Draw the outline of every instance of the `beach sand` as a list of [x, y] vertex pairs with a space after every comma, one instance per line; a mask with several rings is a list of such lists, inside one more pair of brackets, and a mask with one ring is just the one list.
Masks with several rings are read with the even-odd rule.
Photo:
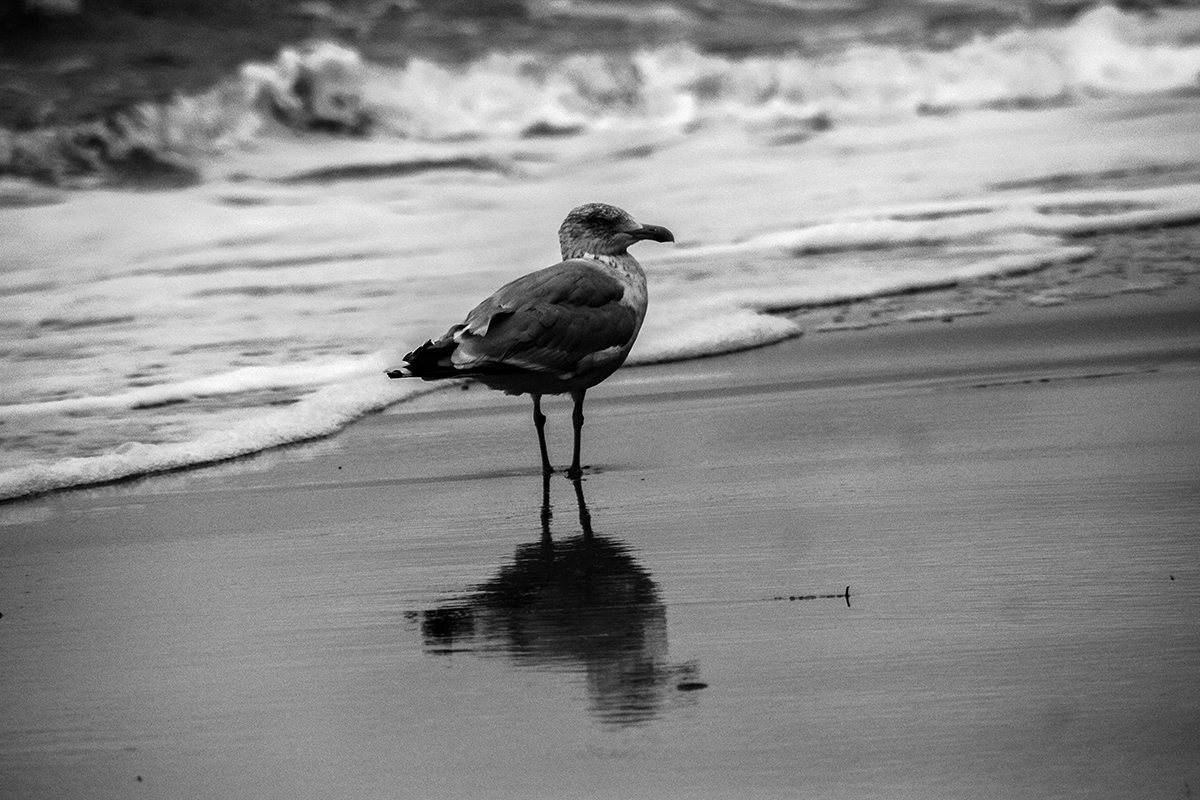
[[[1200, 546], [1200, 318], [1196, 285], [1037, 309], [1013, 304], [988, 315], [806, 336], [762, 351], [620, 372], [588, 397], [584, 457], [593, 467], [580, 486], [589, 516], [581, 519], [574, 484], [554, 475], [546, 515], [528, 402], [477, 389], [444, 391], [366, 419], [335, 437], [212, 467], [0, 505], [0, 795], [19, 798], [726, 797], [893, 798], [1185, 798], [1200, 790]], [[550, 447], [557, 462], [569, 459], [569, 402], [548, 401]]]

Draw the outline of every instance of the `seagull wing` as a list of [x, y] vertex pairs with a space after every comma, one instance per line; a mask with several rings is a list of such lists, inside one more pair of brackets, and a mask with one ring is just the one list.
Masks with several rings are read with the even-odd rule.
[[572, 259], [522, 277], [506, 285], [473, 309], [454, 335], [458, 345], [451, 359], [459, 370], [506, 366], [568, 377], [583, 369], [623, 355], [639, 329], [638, 313], [631, 304], [621, 302], [625, 294], [624, 285], [603, 268], [583, 259]]

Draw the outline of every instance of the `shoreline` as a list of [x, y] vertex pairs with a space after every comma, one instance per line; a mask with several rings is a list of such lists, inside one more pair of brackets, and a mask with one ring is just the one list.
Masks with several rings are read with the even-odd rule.
[[[1169, 337], [1186, 330], [1199, 303], [1195, 281], [1189, 277], [1172, 284], [1125, 292], [1092, 294], [1076, 286], [1077, 296], [1063, 305], [1024, 304], [1012, 294], [982, 310], [965, 313], [952, 297], [958, 289], [939, 289], [806, 309], [787, 315], [807, 325], [801, 335], [765, 346], [669, 362], [626, 366], [589, 397], [589, 406], [643, 394], [639, 386], [670, 386], [676, 376], [708, 372], [704, 365], [717, 362], [726, 381], [745, 374], [735, 360], [763, 353], [754, 360], [770, 359], [777, 347], [801, 347], [798, 356], [781, 356], [782, 364], [794, 367], [779, 384], [824, 387], [871, 385], [881, 380], [879, 372], [856, 376], [846, 371], [842, 358], [864, 350], [863, 340], [897, 338], [887, 349], [893, 356], [903, 353], [907, 341], [928, 334], [921, 328], [956, 324], [955, 334], [969, 330], [972, 357], [987, 350], [989, 331], [1010, 340], [1022, 325], [1044, 330], [1031, 343], [1042, 343], [1063, 335], [1104, 337], [1111, 311], [1126, 327], [1159, 328]], [[86, 483], [0, 499], [0, 508], [65, 493], [128, 485], [159, 478], [219, 468], [333, 440], [375, 415], [450, 416], [465, 409], [486, 413], [505, 413], [513, 404], [473, 382], [440, 387], [356, 419], [334, 433], [288, 443], [242, 455], [91, 483]], [[894, 367], [889, 382], [962, 378], [972, 367], [969, 360], [938, 373], [928, 363]], [[1090, 365], [1102, 369], [1128, 370], [1131, 356], [1095, 353], [1041, 366], [1056, 374]], [[1014, 357], [1008, 364], [989, 360], [973, 365], [984, 385], [1000, 385], [1029, 368], [1028, 363]], [[1155, 346], [1155, 353], [1137, 354], [1155, 364], [1147, 370], [1200, 357], [1200, 346], [1191, 340], [1174, 347]], [[1053, 284], [1061, 268], [1044, 270], [1044, 283]], [[701, 391], [742, 391], [732, 384]], [[865, 324], [844, 323], [845, 317], [870, 318]], [[912, 311], [921, 307], [933, 310], [926, 314]], [[1089, 334], [1079, 333], [1079, 325], [1086, 325]], [[617, 396], [605, 389], [620, 386]], [[556, 397], [547, 397], [547, 402], [556, 406]], [[821, 323], [822, 318], [836, 321], [831, 325]], [[1040, 377], [1027, 380], [1061, 379]], [[522, 396], [517, 405], [528, 403]]]

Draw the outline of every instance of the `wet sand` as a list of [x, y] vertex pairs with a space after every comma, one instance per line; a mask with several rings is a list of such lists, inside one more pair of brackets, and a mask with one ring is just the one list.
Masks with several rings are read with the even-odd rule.
[[[1200, 301], [1194, 283], [1163, 294], [1129, 295], [1048, 309], [1011, 306], [984, 316], [809, 335], [773, 348], [701, 361], [624, 370], [589, 397], [584, 458], [594, 466], [579, 488], [555, 475], [544, 503], [528, 402], [478, 390], [443, 392], [362, 421], [336, 437], [210, 468], [0, 505], [0, 795], [16, 797], [448, 797], [1184, 798], [1200, 790], [1200, 546], [1195, 537], [1200, 511]], [[569, 456], [569, 403], [549, 402], [551, 450], [563, 464]]]

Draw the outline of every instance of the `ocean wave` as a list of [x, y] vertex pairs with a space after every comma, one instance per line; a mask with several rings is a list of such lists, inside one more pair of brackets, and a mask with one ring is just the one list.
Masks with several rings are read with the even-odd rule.
[[733, 119], [753, 130], [773, 131], [782, 127], [820, 128], [833, 123], [984, 107], [1016, 107], [1115, 93], [1141, 93], [1196, 88], [1200, 69], [1200, 47], [1140, 16], [1104, 6], [1089, 10], [1064, 28], [1016, 28], [944, 51], [858, 43], [832, 55], [754, 55], [739, 59], [709, 54], [681, 44], [623, 54], [577, 54], [559, 58], [536, 53], [494, 53], [460, 68], [416, 58], [400, 69], [367, 68], [361, 96], [382, 127], [401, 135], [431, 138], [518, 136], [535, 130], [577, 130], [617, 125], [646, 124], [683, 129], [713, 120]]
[[[289, 406], [255, 414], [235, 424], [208, 430], [184, 441], [160, 443], [128, 442], [100, 455], [67, 458], [0, 471], [0, 501], [44, 493], [60, 489], [108, 483], [132, 477], [214, 463], [285, 445], [332, 435], [362, 416], [437, 388], [428, 384], [381, 380], [377, 373], [369, 377], [333, 382], [304, 396]], [[118, 404], [128, 404], [127, 396], [115, 399]]]
[[1200, 12], [1164, 12], [1175, 24], [1101, 5], [1058, 28], [1017, 27], [945, 50], [858, 42], [829, 53], [751, 54], [740, 58], [706, 53], [684, 42], [626, 52], [550, 54], [533, 50], [489, 52], [465, 64], [449, 64], [418, 56], [403, 57], [400, 67], [368, 62], [354, 49], [330, 42], [282, 50], [274, 62], [245, 64], [236, 76], [205, 93], [138, 105], [105, 119], [60, 129], [0, 133], [0, 166], [11, 172], [60, 179], [73, 172], [94, 172], [106, 166], [120, 178], [164, 185], [185, 185], [200, 178], [188, 160], [262, 142], [275, 126], [423, 140], [477, 140], [564, 135], [637, 125], [680, 132], [730, 120], [766, 138], [789, 142], [833, 125], [977, 108], [1018, 108], [1086, 99], [1100, 95], [1196, 90], [1200, 73], [1200, 47], [1194, 43]]

